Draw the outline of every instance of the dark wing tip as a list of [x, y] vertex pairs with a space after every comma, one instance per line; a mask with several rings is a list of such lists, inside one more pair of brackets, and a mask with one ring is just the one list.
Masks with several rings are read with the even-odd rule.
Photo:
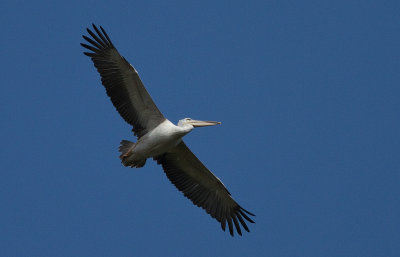
[[91, 58], [96, 56], [96, 54], [87, 52], [83, 52], [83, 54]]
[[89, 43], [90, 44], [82, 44], [81, 42], [81, 46], [94, 52], [95, 53], [109, 49], [115, 48], [105, 30], [100, 26], [101, 30], [101, 31], [92, 23], [93, 28], [94, 32], [89, 28], [86, 28], [87, 33], [91, 36], [89, 37], [85, 35], [82, 35], [83, 39]]
[[95, 53], [96, 53], [100, 50], [96, 48], [86, 44], [82, 43], [80, 43], [81, 46], [85, 48], [94, 52]]
[[237, 217], [245, 230], [248, 232], [250, 232], [250, 231], [247, 225], [241, 216], [242, 215], [237, 215]]
[[231, 217], [229, 217], [227, 218], [229, 230], [231, 236], [234, 236], [233, 227]]
[[234, 236], [234, 229], [233, 229], [235, 226], [238, 235], [242, 236], [241, 225], [247, 232], [251, 232], [250, 231], [245, 221], [246, 220], [251, 223], [256, 223], [247, 215], [255, 216], [254, 214], [244, 209], [238, 205], [237, 205], [230, 214], [227, 215], [227, 217], [222, 217], [221, 221], [221, 227], [223, 231], [225, 231], [225, 227], [227, 222], [228, 224], [229, 231], [231, 236]]
[[239, 214], [243, 217], [249, 222], [251, 223], [255, 223], [251, 218], [247, 216], [245, 212], [242, 211], [242, 209], [238, 209]]
[[100, 28], [107, 40], [110, 46], [114, 48], [114, 46], [108, 35], [105, 30], [104, 30], [102, 26], [100, 26]]
[[242, 236], [241, 230], [240, 226], [236, 217], [236, 215], [232, 215], [232, 218], [236, 228], [237, 233], [241, 236]]
[[248, 214], [252, 216], [256, 216], [256, 215], [246, 210], [240, 206], [239, 207], [240, 209]]

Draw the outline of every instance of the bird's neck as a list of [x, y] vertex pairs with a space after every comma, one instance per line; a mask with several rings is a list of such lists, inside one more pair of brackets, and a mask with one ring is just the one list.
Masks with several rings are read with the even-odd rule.
[[180, 133], [184, 134], [185, 135], [191, 131], [193, 130], [193, 126], [188, 124], [184, 124], [182, 125], [178, 125], [177, 127]]

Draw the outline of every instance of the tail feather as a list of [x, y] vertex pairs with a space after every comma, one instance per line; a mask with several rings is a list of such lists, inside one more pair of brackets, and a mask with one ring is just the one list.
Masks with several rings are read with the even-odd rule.
[[130, 154], [128, 153], [134, 148], [135, 144], [136, 143], [126, 140], [122, 140], [119, 147], [119, 152], [121, 153], [120, 158], [121, 158]]
[[126, 140], [122, 140], [119, 147], [119, 152], [121, 153], [120, 158], [124, 166], [129, 166], [133, 168], [134, 167], [139, 168], [144, 166], [146, 162], [146, 159], [135, 160], [132, 158], [128, 158], [131, 156], [132, 152], [132, 151], [135, 147], [136, 143]]

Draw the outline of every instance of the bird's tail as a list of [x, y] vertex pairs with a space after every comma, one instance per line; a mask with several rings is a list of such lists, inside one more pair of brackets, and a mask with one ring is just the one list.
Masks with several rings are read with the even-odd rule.
[[119, 151], [121, 153], [120, 158], [126, 157], [129, 156], [133, 149], [135, 145], [135, 143], [127, 140], [123, 140], [120, 142]]
[[122, 140], [120, 144], [119, 151], [121, 153], [120, 158], [124, 166], [136, 167], [139, 168], [144, 166], [146, 162], [146, 159], [136, 160], [134, 158], [133, 159], [132, 152], [136, 145], [136, 143], [126, 140]]

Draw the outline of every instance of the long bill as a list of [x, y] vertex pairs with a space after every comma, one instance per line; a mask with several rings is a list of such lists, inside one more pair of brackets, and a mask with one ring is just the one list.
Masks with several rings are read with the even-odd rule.
[[221, 124], [221, 122], [213, 121], [208, 121], [194, 120], [190, 120], [188, 123], [192, 125], [193, 127], [197, 127], [212, 126], [216, 125]]

